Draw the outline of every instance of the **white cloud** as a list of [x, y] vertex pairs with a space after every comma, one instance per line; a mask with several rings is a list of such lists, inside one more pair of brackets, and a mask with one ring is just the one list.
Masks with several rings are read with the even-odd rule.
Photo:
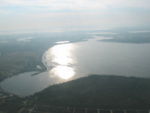
[[40, 29], [38, 30], [47, 29], [45, 28], [50, 29], [73, 29], [84, 28], [82, 29], [89, 28], [95, 28], [114, 27], [127, 27], [142, 26], [149, 25], [150, 15], [146, 14], [136, 14], [134, 15], [131, 13], [106, 12], [96, 13], [92, 13], [86, 12], [88, 13], [74, 13], [76, 14], [68, 13], [53, 13], [37, 14], [27, 15], [23, 15], [18, 18], [19, 17], [14, 17], [10, 19], [4, 20], [6, 19], [1, 20], [0, 25], [1, 26], [0, 30], [23, 30]]
[[131, 7], [146, 8], [150, 8], [150, 0], [0, 0], [1, 4], [0, 5], [3, 6], [13, 6], [28, 7], [42, 7], [46, 9], [46, 8], [56, 10], [68, 9], [79, 10], [97, 10], [105, 8], [116, 7]]
[[[56, 28], [63, 29], [71, 29], [69, 28], [75, 29], [84, 28], [114, 27], [118, 27], [122, 26], [123, 27], [142, 26], [149, 25], [150, 16], [149, 12], [150, 8], [150, 0], [0, 0], [0, 19], [1, 17], [0, 26], [0, 31], [5, 30], [13, 30], [46, 29], [58, 29]], [[140, 12], [135, 12], [137, 13], [131, 11], [133, 7], [136, 9], [140, 9], [142, 11]], [[119, 8], [124, 8], [124, 9], [120, 11]], [[20, 9], [22, 8], [23, 10]], [[125, 9], [127, 8], [128, 10]], [[143, 11], [146, 10], [145, 12]]]

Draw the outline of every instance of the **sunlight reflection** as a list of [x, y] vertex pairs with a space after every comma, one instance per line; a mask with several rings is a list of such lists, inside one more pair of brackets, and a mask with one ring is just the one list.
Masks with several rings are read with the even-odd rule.
[[73, 49], [73, 44], [63, 44], [61, 45], [57, 45], [51, 48], [46, 52], [45, 53], [44, 57], [43, 58], [43, 62], [47, 68], [50, 72], [50, 75], [60, 77], [58, 78], [64, 79], [68, 79], [74, 76], [75, 74], [75, 69], [73, 67], [75, 63], [75, 62], [72, 52], [74, 48]]
[[62, 65], [68, 65], [73, 63], [73, 59], [71, 57], [71, 52], [72, 46], [70, 45], [57, 45], [59, 46], [54, 46], [51, 51], [52, 58], [52, 62], [55, 63]]
[[54, 68], [53, 68], [50, 73], [53, 75], [55, 75], [63, 79], [67, 79], [72, 78], [75, 74], [75, 72], [73, 68], [65, 66], [58, 66]]

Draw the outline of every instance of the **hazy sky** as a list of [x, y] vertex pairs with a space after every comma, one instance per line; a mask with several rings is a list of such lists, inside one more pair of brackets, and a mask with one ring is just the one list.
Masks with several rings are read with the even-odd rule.
[[95, 29], [99, 28], [120, 27], [149, 27], [150, 25], [150, 0], [0, 0], [0, 32], [11, 31], [17, 31], [15, 30], [24, 31], [28, 31], [37, 30], [35, 31], [50, 30], [57, 31], [61, 30], [80, 29]]

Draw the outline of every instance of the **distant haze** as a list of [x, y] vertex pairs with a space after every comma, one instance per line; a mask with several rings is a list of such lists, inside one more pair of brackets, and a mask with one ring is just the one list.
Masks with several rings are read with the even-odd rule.
[[59, 32], [57, 31], [77, 30], [96, 29], [100, 29], [116, 27], [149, 27], [150, 25], [149, 21], [150, 19], [150, 1], [148, 0], [0, 0], [0, 19], [1, 17], [0, 26], [0, 33], [20, 32], [25, 31], [23, 32], [40, 31], [54, 31]]

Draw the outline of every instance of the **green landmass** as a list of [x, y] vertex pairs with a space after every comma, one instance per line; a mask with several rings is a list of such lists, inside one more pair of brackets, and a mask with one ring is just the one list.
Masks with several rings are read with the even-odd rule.
[[41, 105], [48, 105], [72, 107], [83, 107], [94, 108], [98, 108], [111, 109], [109, 108], [118, 109], [116, 108], [122, 109], [126, 108], [127, 109], [134, 109], [132, 108], [141, 109], [146, 109], [150, 108], [150, 79], [138, 78], [134, 77], [130, 77], [112, 76], [113, 75], [108, 76], [104, 75], [104, 76], [95, 75], [83, 78], [81, 78], [68, 82], [52, 86], [44, 90], [43, 91], [32, 96], [29, 98], [35, 98], [35, 103]]
[[[0, 111], [3, 113], [12, 113], [13, 110], [16, 113], [71, 113], [99, 113], [99, 111], [98, 110], [102, 111], [100, 113], [149, 113], [150, 105], [150, 79], [145, 78], [127, 77], [123, 76], [103, 75], [92, 75], [88, 77], [81, 78], [67, 82], [51, 86], [38, 93], [34, 94], [34, 95], [22, 98], [15, 96], [16, 95], [5, 97], [4, 99], [0, 98]], [[3, 97], [2, 94], [0, 97]]]
[[[16, 52], [10, 53], [1, 57], [0, 60], [0, 64], [3, 64], [1, 65], [0, 66], [0, 80], [4, 79], [2, 78], [10, 77], [17, 74], [24, 72], [35, 71], [44, 71], [45, 69], [45, 68], [41, 60], [41, 59], [40, 55], [35, 52], [28, 51], [25, 51], [21, 52]], [[41, 69], [39, 69], [38, 70], [37, 65], [41, 66]]]

